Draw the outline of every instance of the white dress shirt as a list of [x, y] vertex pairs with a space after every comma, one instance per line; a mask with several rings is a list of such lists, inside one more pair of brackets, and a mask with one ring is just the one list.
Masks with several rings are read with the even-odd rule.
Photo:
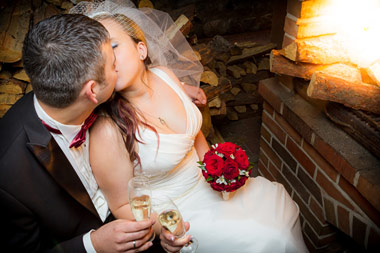
[[[71, 142], [74, 138], [81, 128], [81, 125], [65, 125], [60, 123], [53, 119], [43, 110], [35, 96], [34, 97], [34, 106], [38, 116], [42, 120], [51, 127], [60, 130], [61, 134], [56, 134], [51, 132], [51, 134], [67, 158], [77, 174], [88, 193], [103, 223], [110, 213], [107, 203], [103, 194], [99, 188], [91, 169], [89, 161], [89, 131], [87, 130], [85, 142], [80, 147], [76, 148], [75, 147], [69, 148]], [[95, 252], [90, 239], [90, 233], [93, 231], [90, 231], [84, 235], [83, 240], [87, 252]]]

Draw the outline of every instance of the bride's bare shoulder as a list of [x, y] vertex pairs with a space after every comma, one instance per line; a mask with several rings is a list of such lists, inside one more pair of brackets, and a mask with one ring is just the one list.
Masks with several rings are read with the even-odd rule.
[[90, 139], [101, 139], [105, 138], [109, 140], [114, 140], [118, 139], [122, 136], [121, 135], [116, 124], [114, 122], [109, 116], [105, 115], [99, 115], [92, 127], [90, 129]]
[[180, 82], [177, 76], [176, 76], [172, 70], [164, 66], [157, 66], [154, 68], [162, 70], [164, 72], [172, 79], [177, 83], [179, 84]]

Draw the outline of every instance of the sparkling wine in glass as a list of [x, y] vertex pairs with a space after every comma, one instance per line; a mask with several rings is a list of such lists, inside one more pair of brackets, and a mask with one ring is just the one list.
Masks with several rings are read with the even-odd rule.
[[[133, 214], [136, 221], [140, 221], [149, 219], [151, 215], [151, 198], [152, 194], [148, 178], [142, 175], [138, 175], [130, 179], [128, 183], [128, 189], [130, 206]], [[150, 240], [153, 240], [155, 236], [154, 232]]]
[[[172, 233], [175, 237], [179, 238], [183, 238], [186, 234], [186, 230], [184, 224], [182, 216], [178, 208], [172, 200], [168, 197], [164, 196], [157, 197], [153, 201], [153, 207], [155, 211], [159, 214], [158, 219], [161, 225]], [[182, 253], [189, 253], [196, 252], [198, 246], [198, 242], [194, 236], [187, 245], [186, 245], [179, 251]]]

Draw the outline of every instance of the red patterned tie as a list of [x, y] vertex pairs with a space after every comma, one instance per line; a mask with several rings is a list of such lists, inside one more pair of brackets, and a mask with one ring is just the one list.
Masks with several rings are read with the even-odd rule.
[[[77, 135], [74, 138], [70, 144], [69, 148], [75, 147], [76, 148], [77, 148], [83, 144], [85, 142], [86, 138], [86, 133], [87, 131], [95, 121], [97, 118], [97, 114], [93, 113], [91, 113], [91, 114], [85, 121]], [[62, 134], [61, 131], [52, 127], [47, 124], [42, 120], [41, 121], [42, 123], [50, 132], [58, 134]]]

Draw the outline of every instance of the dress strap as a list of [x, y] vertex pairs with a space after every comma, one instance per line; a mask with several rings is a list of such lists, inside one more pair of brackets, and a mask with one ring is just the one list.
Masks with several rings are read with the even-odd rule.
[[151, 68], [150, 71], [151, 71], [160, 78], [164, 81], [176, 92], [183, 102], [184, 104], [186, 99], [183, 98], [188, 98], [186, 94], [184, 92], [170, 76], [164, 71], [158, 68]]

